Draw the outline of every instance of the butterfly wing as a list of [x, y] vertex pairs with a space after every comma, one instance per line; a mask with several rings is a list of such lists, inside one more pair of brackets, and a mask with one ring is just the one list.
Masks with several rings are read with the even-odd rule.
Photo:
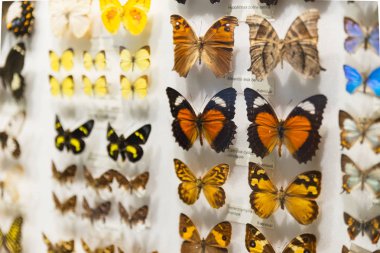
[[50, 91], [53, 96], [57, 96], [61, 95], [61, 85], [58, 80], [54, 77], [50, 75], [49, 76], [49, 81], [50, 87]]
[[380, 238], [380, 216], [378, 216], [370, 220], [364, 224], [364, 231], [371, 240], [373, 244], [377, 244]]
[[120, 151], [121, 147], [120, 148], [119, 137], [113, 128], [110, 124], [108, 124], [107, 135], [107, 139], [109, 143], [108, 143], [107, 147], [108, 155], [115, 161], [117, 161]]
[[376, 96], [380, 97], [380, 68], [376, 68], [375, 70], [371, 72], [371, 73], [368, 77], [366, 84]]
[[176, 141], [183, 149], [188, 150], [190, 149], [199, 135], [198, 130], [196, 123], [197, 117], [193, 109], [188, 101], [178, 92], [172, 88], [168, 87], [166, 90], [167, 96], [168, 96], [171, 113], [174, 119], [172, 123], [172, 131]]
[[208, 235], [205, 240], [205, 252], [216, 253], [227, 253], [228, 251], [227, 247], [229, 246], [231, 240], [232, 234], [232, 227], [230, 222], [225, 222], [220, 223], [213, 227], [213, 228]]
[[93, 66], [93, 60], [92, 56], [89, 52], [85, 51], [83, 53], [83, 63], [84, 67], [88, 72]]
[[339, 114], [339, 124], [341, 132], [340, 134], [341, 140], [341, 144], [342, 148], [345, 148], [350, 149], [362, 136], [362, 132], [363, 130], [359, 128], [359, 126], [357, 122], [351, 115], [346, 112], [340, 109]]
[[132, 35], [140, 35], [145, 28], [148, 20], [148, 15], [147, 15], [150, 9], [150, 5], [151, 1], [149, 0], [128, 0], [124, 7], [123, 6], [124, 12], [122, 16], [122, 22], [125, 29], [129, 31]]
[[210, 169], [203, 177], [202, 180], [203, 185], [202, 189], [205, 196], [211, 207], [215, 208], [219, 208], [224, 206], [226, 197], [225, 191], [222, 187], [226, 181], [229, 173], [229, 164], [220, 164]]
[[216, 77], [223, 77], [227, 74], [232, 71], [232, 62], [234, 43], [234, 33], [235, 27], [239, 25], [237, 17], [229, 16], [225, 16], [214, 23], [209, 29], [206, 33], [203, 39], [204, 43], [202, 52], [201, 56], [201, 60], [205, 62], [209, 69], [211, 69]]
[[72, 97], [74, 94], [75, 89], [75, 85], [74, 80], [72, 75], [71, 75], [63, 79], [61, 86], [61, 91], [64, 96], [68, 97]]
[[350, 215], [348, 213], [344, 212], [344, 219], [345, 223], [348, 227], [347, 226], [347, 231], [351, 240], [354, 240], [359, 234], [359, 233], [363, 232], [362, 230], [362, 226], [361, 222], [360, 222]]
[[365, 137], [370, 143], [374, 152], [379, 155], [380, 151], [380, 117], [378, 118], [377, 118], [371, 122], [366, 130], [364, 130], [365, 132]]
[[148, 77], [149, 76], [145, 75], [140, 77], [134, 82], [133, 86], [134, 94], [136, 94], [139, 99], [142, 99], [146, 97], [147, 95], [148, 90], [149, 86], [149, 82]]
[[346, 91], [351, 94], [352, 94], [361, 86], [363, 82], [363, 78], [361, 74], [354, 68], [350, 66], [346, 65], [344, 65], [344, 69], [346, 80], [347, 78]]
[[379, 163], [375, 165], [368, 170], [366, 180], [365, 178], [365, 183], [371, 190], [374, 194], [376, 198], [380, 198], [380, 163]]
[[134, 163], [135, 162], [139, 161], [142, 157], [144, 152], [141, 146], [142, 145], [146, 143], [149, 137], [151, 130], [151, 126], [152, 125], [148, 124], [137, 130], [133, 133], [124, 141], [122, 149], [122, 152], [126, 154], [129, 160], [130, 161]]
[[74, 63], [74, 52], [71, 48], [64, 51], [61, 57], [60, 62], [63, 68], [67, 71], [71, 71], [73, 69]]
[[144, 172], [136, 177], [130, 182], [131, 186], [131, 190], [137, 194], [138, 195], [142, 195], [146, 188], [146, 186], [149, 180], [149, 172]]
[[313, 78], [319, 74], [321, 70], [319, 59], [318, 46], [318, 29], [317, 25], [320, 17], [319, 11], [315, 9], [312, 9], [307, 11], [298, 17], [295, 20], [290, 27], [286, 35], [284, 42], [285, 43], [282, 52], [283, 58], [289, 62], [294, 69], [308, 78]]
[[83, 75], [82, 74], [83, 89], [84, 93], [88, 96], [92, 96], [93, 94], [93, 86], [91, 81], [87, 76]]
[[100, 0], [99, 3], [100, 3], [101, 17], [103, 24], [107, 30], [109, 32], [112, 34], [116, 34], [120, 26], [121, 22], [121, 14], [123, 13], [123, 9], [122, 6], [118, 0]]
[[263, 158], [268, 155], [272, 152], [279, 142], [279, 137], [277, 129], [279, 125], [279, 121], [276, 114], [271, 106], [267, 100], [256, 91], [247, 87], [244, 92], [247, 108], [247, 115], [248, 119], [251, 123], [248, 129], [248, 138], [249, 146], [253, 153], [257, 156]]
[[23, 218], [21, 217], [17, 217], [12, 224], [10, 229], [8, 233], [5, 236], [5, 241], [4, 245], [6, 249], [9, 253], [21, 253], [22, 251], [21, 238], [22, 240], [22, 230]]
[[327, 103], [327, 98], [323, 95], [315, 95], [308, 98], [299, 103], [291, 112], [286, 119], [283, 126], [284, 132], [283, 141], [288, 150], [299, 163], [305, 163], [311, 160], [316, 153], [321, 137], [319, 133], [319, 129], [322, 123], [323, 117], [323, 113]]
[[257, 228], [250, 224], [246, 224], [246, 231], [245, 242], [246, 248], [249, 253], [276, 253], [272, 246], [269, 242], [265, 237]]
[[295, 180], [289, 185], [285, 191], [285, 207], [289, 212], [300, 224], [305, 225], [311, 224], [318, 216], [319, 212], [319, 208], [315, 200], [317, 199], [320, 194], [321, 190], [321, 184], [322, 176], [321, 172], [317, 171], [310, 171], [301, 174], [297, 176]]
[[373, 29], [369, 32], [369, 36], [368, 41], [369, 45], [373, 48], [378, 55], [380, 54], [379, 37], [379, 23], [377, 23], [371, 28]]
[[149, 210], [147, 205], [141, 207], [136, 211], [135, 211], [131, 217], [130, 222], [132, 226], [135, 226], [139, 224], [145, 224], [146, 219], [148, 215], [148, 212]]
[[151, 62], [150, 61], [150, 47], [148, 46], [144, 46], [136, 52], [135, 57], [135, 65], [142, 71], [143, 71], [147, 70], [150, 66]]
[[206, 106], [201, 116], [202, 128], [201, 133], [209, 143], [212, 149], [219, 153], [219, 152], [223, 152], [231, 145], [235, 135], [237, 127], [233, 120], [235, 115], [235, 104], [237, 93], [234, 88], [228, 88], [219, 92], [213, 96]]
[[359, 23], [348, 17], [344, 17], [344, 29], [346, 33], [348, 36], [345, 40], [344, 44], [345, 50], [349, 53], [355, 53], [359, 47], [363, 45], [365, 41], [365, 33]]
[[121, 46], [119, 50], [120, 60], [120, 67], [124, 72], [128, 72], [131, 68], [132, 69], [134, 64], [133, 57], [130, 51], [126, 48]]
[[127, 77], [123, 75], [121, 75], [120, 78], [121, 94], [124, 99], [128, 100], [132, 98], [133, 96], [133, 88], [131, 83]]
[[181, 247], [181, 253], [186, 253], [190, 252], [193, 253], [201, 253], [201, 238], [198, 231], [196, 227], [189, 217], [182, 213], [180, 214], [179, 225], [179, 233], [182, 239], [184, 240]]
[[251, 61], [251, 67], [247, 70], [252, 72], [258, 80], [262, 80], [268, 76], [278, 64], [281, 58], [280, 51], [280, 40], [276, 32], [268, 20], [258, 15], [253, 15], [247, 17], [246, 23], [248, 24], [249, 28], [250, 51]]
[[354, 189], [357, 187], [361, 186], [363, 187], [362, 183], [363, 181], [363, 173], [359, 167], [346, 155], [342, 153], [341, 160], [341, 167], [343, 175], [343, 190], [349, 193]]
[[129, 214], [121, 202], [119, 202], [118, 206], [118, 210], [122, 220], [127, 224], [131, 223], [130, 222], [129, 218]]
[[94, 87], [94, 91], [97, 96], [102, 97], [106, 96], [109, 92], [107, 80], [105, 76], [104, 75], [100, 77], [95, 81]]
[[54, 51], [50, 50], [49, 49], [49, 55], [50, 65], [51, 69], [55, 72], [58, 72], [60, 68], [60, 58]]
[[55, 126], [55, 130], [56, 128], [57, 135], [55, 139], [55, 145], [58, 150], [62, 151], [64, 149], [66, 140], [65, 136], [65, 132], [59, 119], [58, 115], [56, 115]]
[[200, 56], [198, 44], [198, 37], [192, 28], [188, 23], [182, 16], [176, 15], [171, 15], [171, 23], [173, 27], [173, 44], [175, 45], [174, 54], [174, 65], [173, 69], [182, 77], [187, 77], [190, 70]]
[[97, 70], [100, 71], [105, 70], [107, 65], [106, 62], [106, 54], [104, 50], [102, 50], [95, 55], [94, 63]]
[[185, 203], [189, 205], [191, 205], [195, 203], [198, 199], [200, 194], [200, 189], [197, 184], [197, 179], [195, 175], [193, 173], [188, 166], [181, 161], [177, 159], [174, 159], [174, 161], [175, 171], [177, 176], [181, 181], [180, 185], [178, 187], [178, 193], [181, 200]]
[[67, 14], [68, 18], [68, 22], [69, 28], [72, 33], [76, 38], [80, 38], [84, 37], [89, 30], [90, 30], [92, 22], [91, 19], [91, 7], [92, 1], [90, 0], [81, 0], [79, 1], [74, 1], [74, 4], [71, 5], [70, 12], [71, 13]]
[[94, 125], [94, 120], [89, 120], [82, 125], [78, 128], [74, 130], [71, 134], [69, 142], [69, 147], [71, 151], [75, 154], [78, 154], [82, 152], [85, 148], [85, 143], [82, 138], [88, 137], [90, 135]]
[[251, 207], [259, 217], [265, 219], [270, 217], [278, 208], [280, 204], [278, 197], [278, 188], [274, 185], [265, 171], [260, 165], [251, 162], [249, 164], [249, 168], [248, 183], [252, 190], [250, 198]]
[[295, 238], [287, 245], [283, 251], [283, 253], [305, 252], [315, 253], [317, 252], [316, 247], [317, 241], [315, 235], [311, 234], [301, 234]]

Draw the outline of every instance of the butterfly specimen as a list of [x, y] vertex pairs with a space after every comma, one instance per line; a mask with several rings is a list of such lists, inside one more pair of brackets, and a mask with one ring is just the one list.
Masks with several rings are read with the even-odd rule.
[[61, 82], [51, 75], [49, 75], [49, 79], [50, 89], [51, 95], [55, 97], [59, 96], [64, 97], [71, 97], [74, 95], [75, 89], [75, 85], [74, 80], [72, 75], [65, 77]]
[[134, 71], [136, 66], [139, 70], [143, 71], [147, 70], [150, 66], [151, 62], [150, 61], [150, 47], [148, 46], [144, 46], [138, 50], [134, 55], [126, 48], [124, 47], [120, 47], [119, 51], [120, 57], [120, 67], [123, 71], [127, 72], [130, 70]]
[[266, 99], [253, 89], [247, 88], [244, 91], [247, 108], [247, 113], [248, 119], [251, 123], [248, 129], [248, 138], [249, 146], [254, 154], [259, 157], [263, 158], [268, 155], [278, 146], [278, 152], [280, 157], [282, 152], [282, 145], [284, 144], [295, 159], [300, 163], [305, 163], [311, 160], [315, 154], [321, 137], [318, 131], [321, 125], [323, 117], [323, 113], [328, 99], [323, 95], [315, 95], [308, 98], [299, 103], [290, 113], [285, 120], [279, 120], [273, 108]]
[[16, 1], [11, 4], [7, 12], [6, 19], [6, 24], [7, 30], [12, 31], [16, 37], [21, 37], [26, 35], [29, 36], [32, 32], [33, 25], [34, 21], [34, 13], [33, 15], [34, 7], [34, 3], [31, 1]]
[[[248, 252], [253, 253], [274, 253], [276, 252], [273, 247], [270, 243], [265, 237], [257, 228], [250, 224], [246, 224], [246, 231], [245, 244]], [[309, 253], [316, 253], [316, 239], [315, 235], [311, 234], [302, 234], [291, 240], [282, 252], [285, 253], [294, 253], [298, 252]]]
[[130, 215], [126, 210], [124, 206], [123, 206], [121, 202], [120, 201], [118, 205], [119, 209], [119, 213], [122, 219], [131, 229], [139, 224], [145, 224], [146, 219], [148, 214], [149, 209], [148, 206], [145, 205], [136, 210], [133, 214]]
[[234, 88], [227, 88], [215, 94], [207, 104], [202, 113], [196, 114], [189, 102], [177, 91], [172, 88], [168, 87], [166, 91], [169, 101], [171, 113], [174, 118], [172, 125], [172, 131], [176, 140], [183, 149], [188, 150], [192, 147], [194, 143], [199, 137], [201, 145], [203, 145], [203, 138], [205, 138], [212, 148], [217, 152], [223, 152], [231, 145], [235, 135], [237, 126], [233, 121], [235, 114], [235, 104], [237, 93]]
[[318, 48], [318, 30], [317, 23], [320, 17], [318, 10], [312, 9], [298, 16], [290, 27], [285, 37], [282, 41], [268, 20], [258, 15], [248, 16], [246, 22], [249, 26], [250, 30], [250, 45], [251, 65], [248, 70], [254, 74], [258, 80], [262, 80], [268, 76], [275, 68], [279, 63], [285, 60], [298, 72], [308, 78], [314, 78], [324, 69], [320, 66]]
[[94, 178], [90, 172], [85, 166], [84, 169], [84, 177], [86, 181], [88, 186], [90, 186], [97, 191], [100, 190], [104, 189], [108, 189], [111, 193], [112, 189], [110, 185], [112, 182], [114, 178], [116, 171], [111, 169], [107, 171], [97, 178], [94, 179]]
[[75, 213], [75, 210], [77, 201], [77, 197], [78, 196], [74, 195], [67, 199], [62, 202], [60, 201], [54, 192], [52, 194], [54, 203], [57, 210], [61, 212], [62, 215], [71, 212]]
[[148, 183], [149, 179], [149, 172], [144, 172], [138, 175], [134, 178], [130, 180], [124, 176], [124, 175], [117, 171], [114, 171], [114, 176], [119, 184], [119, 187], [123, 187], [125, 191], [130, 192], [130, 194], [134, 193], [138, 196], [142, 196], [145, 192], [147, 183]]
[[230, 223], [226, 221], [220, 223], [213, 227], [209, 234], [205, 239], [201, 239], [200, 235], [196, 227], [189, 217], [182, 213], [181, 212], [179, 222], [179, 232], [182, 239], [184, 240], [181, 247], [181, 253], [193, 252], [214, 253], [228, 253], [228, 247], [230, 243], [232, 234], [232, 227]]
[[365, 50], [370, 48], [374, 50], [378, 54], [380, 54], [379, 41], [379, 24], [378, 22], [371, 27], [365, 27], [361, 25], [351, 18], [345, 16], [344, 21], [344, 30], [348, 36], [345, 40], [344, 44], [345, 50], [349, 53], [355, 53], [359, 48], [363, 46]]
[[366, 170], [363, 170], [354, 163], [348, 156], [343, 154], [341, 157], [341, 165], [343, 176], [343, 190], [348, 193], [357, 188], [360, 187], [363, 192], [365, 187], [369, 189], [377, 198], [380, 198], [380, 163], [377, 164]]
[[94, 126], [94, 120], [89, 120], [83, 124], [73, 131], [68, 130], [70, 129], [65, 130], [62, 125], [60, 121], [58, 116], [56, 114], [55, 128], [57, 132], [57, 136], [55, 138], [55, 145], [58, 150], [62, 151], [66, 148], [67, 151], [71, 151], [75, 154], [79, 154], [83, 152], [85, 148], [85, 143], [83, 139], [89, 136]]
[[142, 158], [144, 152], [141, 146], [146, 143], [149, 137], [151, 130], [151, 125], [147, 124], [135, 131], [126, 139], [123, 134], [119, 136], [115, 131], [111, 125], [112, 124], [108, 124], [107, 135], [108, 144], [107, 147], [108, 155], [115, 161], [117, 161], [120, 154], [120, 156], [122, 161], [125, 161], [127, 157], [128, 160], [134, 163], [138, 161]]
[[173, 69], [182, 77], [187, 77], [190, 70], [198, 59], [199, 65], [203, 60], [209, 69], [213, 72], [216, 77], [220, 78], [225, 76], [232, 71], [232, 61], [234, 42], [234, 31], [236, 26], [238, 26], [238, 18], [231, 16], [225, 16], [215, 22], [209, 29], [203, 37], [198, 37], [195, 33], [193, 29], [184, 18], [178, 15], [171, 15], [171, 23], [173, 27], [173, 44], [175, 45], [174, 54], [174, 61], [175, 63]]
[[49, 50], [49, 54], [50, 66], [53, 71], [56, 72], [60, 71], [61, 68], [65, 69], [66, 71], [70, 71], [73, 69], [74, 63], [74, 52], [72, 48], [69, 48], [64, 51], [61, 56], [60, 56], [53, 51], [51, 50]]
[[100, 5], [101, 15], [102, 21], [107, 31], [113, 34], [117, 33], [121, 24], [123, 24], [124, 28], [128, 31], [133, 35], [139, 35], [145, 29], [148, 19], [148, 13], [150, 9], [150, 0], [129, 0], [123, 5], [117, 0], [100, 0]]
[[366, 140], [371, 144], [373, 150], [376, 154], [380, 153], [380, 117], [373, 119], [363, 119], [355, 120], [351, 115], [341, 109], [339, 112], [339, 124], [341, 132], [340, 134], [341, 140], [341, 144], [342, 148], [350, 149], [359, 139], [361, 144]]
[[[210, 3], [215, 4], [215, 3], [219, 3], [221, 1], [219, 0], [210, 0]], [[187, 0], [176, 0], [178, 3], [185, 4]]]
[[146, 97], [148, 92], [149, 84], [148, 76], [145, 75], [140, 77], [133, 82], [133, 83], [123, 75], [121, 75], [120, 78], [121, 93], [123, 98], [127, 100], [137, 97], [137, 98], [142, 99]]
[[24, 65], [25, 56], [26, 52], [24, 43], [19, 43], [12, 47], [12, 48], [8, 54], [4, 66], [0, 67], [0, 77], [4, 88], [9, 90], [14, 98], [17, 100], [23, 99], [25, 88], [25, 82], [24, 78], [21, 73], [23, 69]]
[[354, 68], [350, 66], [346, 65], [344, 65], [344, 70], [347, 81], [346, 89], [348, 93], [352, 94], [356, 91], [357, 91], [359, 87], [363, 86], [363, 91], [364, 93], [371, 92], [376, 96], [380, 97], [380, 68], [377, 68], [371, 72], [368, 76], [364, 74], [362, 74]]
[[87, 244], [82, 238], [81, 241], [83, 250], [87, 253], [112, 253], [116, 250], [115, 249], [114, 245], [110, 245], [106, 247], [102, 248], [96, 248], [95, 250], [91, 250]]
[[250, 198], [251, 207], [260, 218], [267, 219], [280, 207], [284, 210], [286, 208], [291, 215], [295, 218], [297, 222], [303, 225], [310, 225], [318, 216], [319, 212], [319, 208], [315, 200], [317, 199], [321, 191], [321, 186], [322, 174], [318, 171], [310, 171], [298, 175], [290, 185], [286, 188], [281, 187], [280, 190], [275, 186], [265, 171], [260, 165], [250, 162], [249, 167], [248, 182], [252, 190]]
[[347, 231], [351, 240], [353, 240], [361, 233], [363, 237], [365, 233], [366, 234], [372, 242], [373, 244], [377, 244], [379, 240], [380, 236], [380, 216], [378, 216], [367, 221], [359, 221], [347, 213], [345, 211], [344, 216], [344, 220], [346, 225], [348, 226]]
[[12, 117], [5, 128], [1, 131], [0, 132], [0, 147], [3, 152], [7, 155], [15, 159], [19, 158], [21, 154], [21, 146], [17, 138], [23, 127], [25, 119], [26, 114], [25, 111], [21, 111], [12, 116]]
[[178, 193], [181, 200], [186, 204], [191, 205], [195, 203], [199, 198], [200, 193], [202, 190], [207, 200], [212, 208], [219, 208], [224, 206], [226, 197], [224, 189], [222, 187], [226, 181], [229, 173], [229, 164], [220, 164], [210, 169], [203, 177], [197, 178], [187, 165], [178, 159], [174, 159], [174, 163], [176, 175], [181, 180], [181, 184], [178, 187]]
[[49, 1], [50, 20], [51, 29], [55, 37], [62, 37], [65, 35], [74, 35], [75, 38], [81, 38], [85, 36], [90, 30], [92, 22], [91, 19], [91, 6], [92, 0], [56, 0], [52, 1]]
[[62, 184], [69, 183], [73, 183], [76, 174], [77, 168], [77, 166], [73, 164], [73, 165], [68, 166], [62, 171], [58, 171], [54, 162], [52, 160], [52, 174], [54, 179], [58, 182]]
[[43, 235], [43, 240], [46, 245], [48, 249], [48, 253], [73, 253], [75, 250], [75, 245], [74, 240], [66, 241], [61, 241], [53, 244], [43, 232], [42, 237]]
[[83, 216], [89, 218], [92, 224], [95, 220], [102, 220], [104, 223], [106, 219], [106, 217], [109, 213], [111, 209], [111, 203], [110, 201], [106, 201], [101, 203], [93, 208], [89, 206], [87, 199], [84, 196], [82, 206], [84, 210], [84, 212]]
[[94, 68], [99, 71], [100, 70], [105, 70], [107, 66], [106, 59], [106, 54], [104, 50], [102, 50], [97, 53], [96, 54], [94, 58], [89, 52], [85, 51], [83, 53], [83, 62], [84, 68], [88, 71]]
[[[359, 253], [363, 252], [359, 250], [365, 250], [363, 251], [367, 252], [367, 250], [359, 248], [360, 247], [356, 247], [358, 248], [358, 251], [350, 249], [350, 250], [345, 246], [343, 246], [342, 251], [342, 253]], [[380, 250], [376, 250], [371, 253], [380, 253]], [[369, 250], [368, 252], [370, 252]]]
[[83, 75], [82, 76], [83, 87], [84, 93], [88, 96], [94, 96], [103, 97], [109, 94], [109, 86], [106, 78], [104, 75], [96, 79], [95, 83], [92, 83], [90, 79], [87, 76]]
[[7, 252], [10, 253], [21, 253], [22, 251], [22, 246], [21, 242], [22, 238], [22, 230], [23, 218], [21, 217], [17, 217], [13, 222], [8, 233], [4, 234], [2, 230], [0, 230], [0, 249], [4, 247]]
[[[269, 6], [272, 5], [277, 5], [278, 1], [279, 0], [260, 0], [260, 3], [264, 3]], [[305, 2], [314, 2], [314, 0], [305, 0]]]

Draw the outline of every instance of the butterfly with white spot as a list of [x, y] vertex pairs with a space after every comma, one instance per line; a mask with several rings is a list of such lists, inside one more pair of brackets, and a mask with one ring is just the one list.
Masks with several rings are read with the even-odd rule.
[[21, 111], [12, 116], [12, 117], [3, 131], [0, 131], [0, 145], [1, 149], [6, 155], [15, 159], [19, 158], [21, 154], [21, 146], [17, 139], [17, 137], [21, 131], [22, 128], [24, 123], [26, 114], [25, 111]]

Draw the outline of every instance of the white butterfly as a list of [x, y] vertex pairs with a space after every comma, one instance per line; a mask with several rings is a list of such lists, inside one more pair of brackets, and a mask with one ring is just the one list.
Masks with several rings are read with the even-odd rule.
[[68, 31], [72, 33], [76, 38], [82, 38], [89, 30], [91, 26], [91, 19], [90, 15], [91, 11], [91, 0], [52, 0], [49, 2], [50, 14], [50, 22], [52, 31], [54, 35], [58, 37], [62, 37]]
[[0, 132], [0, 147], [3, 152], [7, 155], [12, 157], [16, 159], [20, 157], [21, 153], [21, 147], [18, 141], [16, 136], [19, 134], [23, 126], [25, 119], [25, 111], [20, 111], [20, 112], [14, 115], [8, 123], [5, 129], [1, 131]]

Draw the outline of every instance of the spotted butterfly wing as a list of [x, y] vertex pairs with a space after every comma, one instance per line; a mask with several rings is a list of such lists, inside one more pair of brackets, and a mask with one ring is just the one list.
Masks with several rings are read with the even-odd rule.
[[364, 236], [365, 233], [370, 239], [373, 244], [377, 244], [380, 238], [380, 216], [375, 217], [367, 221], [359, 221], [346, 212], [344, 212], [344, 219], [345, 223], [347, 226], [347, 231], [351, 240], [354, 240], [360, 233]]
[[32, 32], [34, 21], [34, 2], [30, 1], [16, 1], [11, 3], [9, 7], [7, 12], [6, 19], [7, 25], [6, 23], [7, 30], [12, 31], [16, 37], [29, 36]]

